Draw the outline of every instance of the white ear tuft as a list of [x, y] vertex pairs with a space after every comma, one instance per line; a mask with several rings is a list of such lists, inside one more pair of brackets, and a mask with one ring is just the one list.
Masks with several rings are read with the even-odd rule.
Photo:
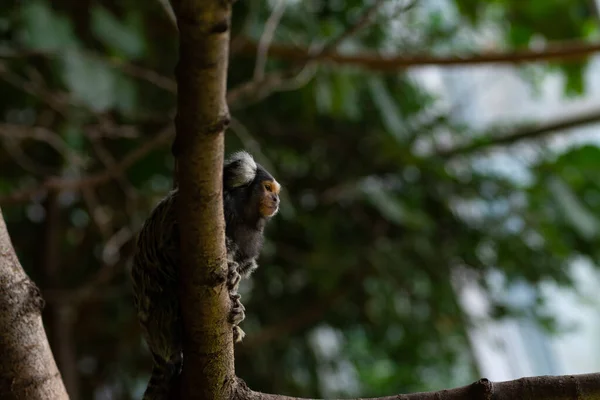
[[255, 179], [257, 170], [257, 165], [252, 156], [245, 151], [240, 151], [232, 154], [224, 163], [224, 170], [225, 168], [224, 176], [227, 186], [232, 187], [237, 187], [245, 185], [251, 182]]

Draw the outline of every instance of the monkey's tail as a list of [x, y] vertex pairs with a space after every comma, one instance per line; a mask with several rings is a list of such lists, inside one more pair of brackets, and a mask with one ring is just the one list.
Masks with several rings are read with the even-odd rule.
[[163, 400], [178, 399], [178, 380], [181, 369], [181, 361], [179, 360], [170, 362], [155, 356], [152, 373], [145, 392], [144, 393], [143, 400]]

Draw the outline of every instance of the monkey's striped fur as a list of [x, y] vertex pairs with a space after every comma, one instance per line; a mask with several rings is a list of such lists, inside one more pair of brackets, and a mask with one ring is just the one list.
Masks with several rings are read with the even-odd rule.
[[[135, 305], [144, 336], [153, 357], [152, 375], [144, 395], [143, 400], [162, 400], [167, 398], [175, 377], [180, 373], [183, 361], [181, 338], [181, 314], [178, 296], [179, 254], [179, 235], [176, 204], [179, 190], [175, 189], [159, 202], [143, 226], [138, 237], [131, 274]], [[223, 181], [223, 199], [226, 228], [226, 244], [228, 260], [228, 279], [227, 284], [232, 304], [229, 320], [233, 325], [234, 342], [240, 341], [245, 334], [238, 326], [245, 316], [237, 289], [241, 275], [247, 278], [257, 267], [256, 260], [261, 249], [263, 229], [267, 219], [278, 211], [279, 199], [276, 192], [272, 200], [275, 207], [271, 215], [262, 215], [263, 199], [256, 196], [267, 196], [257, 190], [257, 185], [272, 181], [280, 189], [273, 177], [246, 152], [239, 152], [232, 155], [224, 164]]]

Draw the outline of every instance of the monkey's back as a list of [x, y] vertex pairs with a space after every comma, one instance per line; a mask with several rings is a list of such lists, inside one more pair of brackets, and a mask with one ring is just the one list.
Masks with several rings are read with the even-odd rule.
[[181, 361], [181, 314], [178, 297], [179, 253], [179, 235], [176, 216], [175, 201], [178, 193], [174, 190], [158, 204], [144, 224], [138, 236], [131, 274], [135, 305], [142, 331], [152, 354], [154, 362], [153, 374], [143, 399], [163, 399], [169, 389], [171, 377], [178, 371]]

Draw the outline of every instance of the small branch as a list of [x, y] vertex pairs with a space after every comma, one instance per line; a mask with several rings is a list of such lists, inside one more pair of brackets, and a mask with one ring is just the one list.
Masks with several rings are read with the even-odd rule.
[[450, 149], [437, 151], [436, 154], [443, 158], [450, 158], [461, 155], [469, 154], [492, 147], [510, 145], [525, 140], [529, 140], [560, 133], [565, 130], [600, 122], [600, 111], [596, 110], [595, 111], [582, 114], [575, 116], [564, 118], [559, 121], [531, 126], [526, 126], [518, 128], [507, 134], [491, 136], [491, 134], [485, 135], [480, 139], [462, 146], [457, 146]]
[[293, 313], [286, 319], [276, 324], [267, 327], [246, 339], [242, 347], [243, 351], [254, 351], [255, 348], [279, 337], [286, 336], [298, 330], [313, 324], [322, 319], [325, 314], [347, 294], [348, 289], [340, 289], [325, 297], [305, 308], [299, 312]]
[[[266, 54], [272, 40], [272, 33], [265, 28], [265, 33], [258, 44], [255, 51], [257, 58], [253, 81], [242, 84], [228, 92], [227, 100], [230, 105], [239, 105], [242, 99], [247, 99], [247, 105], [263, 99], [276, 91], [297, 89], [308, 83], [316, 71], [315, 64], [321, 55], [334, 50], [345, 41], [369, 25], [377, 11], [384, 4], [386, 0], [378, 0], [366, 10], [356, 23], [319, 50], [309, 49], [310, 57], [305, 60], [300, 67], [296, 66], [286, 71], [278, 71], [265, 76], [263, 72], [266, 61]], [[268, 22], [272, 27], [273, 33], [279, 18], [275, 9]], [[243, 50], [246, 45], [241, 37], [239, 44]], [[280, 11], [283, 14], [283, 5]], [[281, 0], [280, 4], [285, 2]]]
[[102, 253], [103, 266], [85, 283], [76, 289], [70, 292], [67, 298], [70, 302], [81, 303], [91, 299], [119, 272], [123, 266], [117, 263], [119, 254], [123, 246], [135, 238], [137, 232], [126, 226], [115, 233], [105, 242]]
[[[339, 36], [327, 44], [320, 53], [321, 54], [327, 53], [331, 51], [335, 51], [344, 41], [350, 38], [371, 24], [377, 12], [383, 5], [388, 0], [376, 0], [358, 19], [356, 23], [351, 26], [346, 30]], [[315, 58], [319, 57], [315, 54]]]
[[247, 106], [262, 100], [267, 97], [275, 91], [288, 90], [301, 87], [310, 81], [314, 75], [315, 68], [311, 66], [306, 66], [301, 69], [294, 69], [287, 71], [280, 71], [269, 74], [262, 80], [258, 81], [251, 81], [244, 83], [228, 92], [227, 97], [227, 102], [232, 108], [236, 108], [242, 105]]
[[[296, 47], [288, 45], [272, 43], [268, 55], [279, 59], [298, 64], [303, 64], [310, 61], [360, 67], [377, 71], [390, 72], [398, 71], [408, 68], [434, 65], [439, 66], [456, 66], [494, 64], [517, 64], [531, 62], [539, 62], [558, 61], [565, 62], [580, 61], [595, 53], [600, 51], [600, 43], [591, 43], [579, 41], [549, 44], [542, 50], [525, 49], [505, 52], [493, 52], [478, 54], [467, 54], [460, 56], [437, 56], [424, 54], [416, 55], [383, 55], [372, 53], [342, 54], [334, 51], [324, 52], [316, 55], [308, 48]], [[240, 53], [251, 55], [255, 54], [257, 47], [257, 43], [253, 41], [240, 39]]]
[[[91, 142], [98, 157], [98, 158], [102, 163], [104, 167], [108, 169], [112, 169], [116, 168], [117, 164], [115, 159], [107, 148], [103, 144], [101, 139], [96, 137], [97, 138], [91, 137]], [[127, 178], [124, 172], [126, 171], [121, 171], [116, 178], [121, 188], [128, 198], [135, 198], [137, 193], [135, 188]]]
[[279, 0], [273, 10], [266, 22], [264, 30], [258, 43], [253, 81], [259, 81], [263, 79], [266, 65], [268, 50], [276, 29], [284, 13], [287, 4], [287, 0]]
[[85, 160], [70, 148], [64, 140], [56, 133], [46, 128], [38, 126], [30, 126], [4, 123], [0, 123], [0, 137], [7, 139], [25, 140], [28, 139], [44, 142], [54, 149], [57, 153], [61, 154], [68, 164], [72, 164], [81, 167], [85, 165]]
[[166, 128], [153, 138], [134, 150], [128, 154], [118, 163], [111, 168], [97, 174], [78, 179], [51, 178], [47, 180], [40, 186], [30, 189], [26, 189], [12, 193], [8, 195], [0, 197], [0, 204], [6, 204], [27, 201], [36, 196], [42, 195], [49, 190], [78, 190], [85, 187], [92, 187], [106, 183], [116, 178], [152, 151], [168, 142], [173, 136], [173, 128], [170, 123]]
[[[54, 93], [49, 91], [37, 84], [23, 79], [18, 75], [9, 70], [4, 63], [0, 62], [0, 76], [5, 82], [18, 89], [34, 97], [47, 104], [51, 109], [64, 116], [71, 101], [65, 93]], [[73, 105], [80, 105], [79, 101], [78, 103], [73, 102]]]
[[29, 172], [33, 175], [42, 177], [50, 175], [52, 173], [51, 170], [40, 165], [33, 160], [28, 156], [24, 152], [15, 141], [14, 139], [10, 138], [4, 138], [3, 144], [7, 151], [7, 155], [20, 167], [25, 171]]
[[174, 12], [169, 0], [158, 0], [158, 1], [172, 23], [176, 30], [178, 29], [177, 26], [177, 20]]
[[[80, 54], [87, 58], [99, 61], [117, 69], [127, 75], [147, 82], [160, 88], [172, 93], [176, 92], [177, 86], [174, 80], [168, 77], [162, 75], [150, 69], [138, 66], [121, 59], [107, 57], [88, 50], [80, 50]], [[22, 51], [13, 51], [0, 53], [0, 59], [7, 59], [38, 57], [55, 58], [64, 56], [62, 52], [37, 50], [35, 51], [24, 50]], [[17, 75], [13, 74], [5, 80], [15, 86], [25, 88], [25, 86]], [[45, 93], [43, 98], [47, 100], [51, 100], [52, 104], [57, 104], [57, 99], [50, 98], [48, 93]], [[34, 94], [31, 90], [26, 89], [27, 93]], [[41, 93], [37, 90], [39, 98]], [[0, 73], [3, 71], [0, 67]], [[76, 104], [81, 106], [81, 103]]]
[[[401, 394], [363, 400], [493, 400], [535, 399], [554, 400], [595, 400], [600, 398], [600, 374], [583, 374], [581, 375], [553, 376], [543, 376], [523, 378], [515, 380], [495, 383], [484, 378], [469, 385], [453, 389], [443, 390], [436, 392], [426, 392], [407, 394]], [[309, 400], [295, 397], [261, 393], [250, 390], [244, 382], [239, 380], [233, 399], [246, 400]]]
[[94, 58], [103, 62], [120, 70], [124, 73], [130, 76], [147, 82], [159, 88], [172, 93], [176, 93], [177, 89], [177, 83], [172, 79], [162, 75], [148, 68], [140, 67], [126, 61], [112, 58], [105, 58], [99, 55], [87, 52], [85, 53], [89, 58]]

